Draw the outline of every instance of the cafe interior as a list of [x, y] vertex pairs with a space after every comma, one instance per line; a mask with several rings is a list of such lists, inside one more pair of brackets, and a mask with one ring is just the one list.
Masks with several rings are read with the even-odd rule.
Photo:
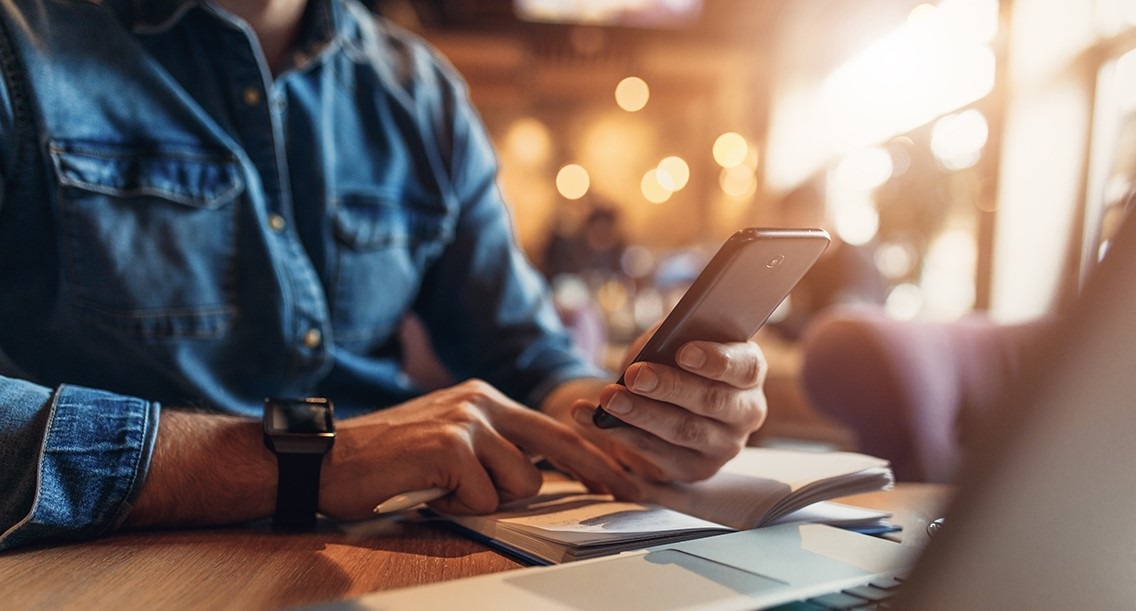
[[[993, 479], [961, 476], [966, 442], [987, 420], [1040, 336], [1060, 320], [1087, 285], [1100, 262], [1136, 191], [1136, 0], [366, 0], [369, 7], [431, 43], [461, 74], [499, 156], [499, 182], [521, 248], [548, 280], [561, 316], [583, 354], [616, 375], [633, 340], [667, 314], [723, 241], [745, 227], [821, 227], [832, 237], [827, 250], [756, 335], [768, 362], [768, 418], [749, 444], [771, 448], [853, 450], [888, 460], [896, 486], [840, 499], [893, 517], [895, 527], [859, 543], [918, 550], [936, 536], [948, 553], [974, 551], [953, 543], [969, 536], [989, 540], [981, 554], [964, 554], [965, 573], [934, 557], [912, 576], [913, 592], [984, 592], [970, 578], [977, 572], [1009, 593], [1010, 604], [952, 608], [1132, 608], [1131, 468], [1131, 440], [1119, 433], [1132, 418], [1084, 419], [1087, 408], [1131, 407], [1130, 397], [1076, 396], [1072, 411], [1025, 430], [1033, 443], [1061, 450], [1037, 463], [1043, 478], [1023, 478], [1024, 468], [988, 470], [1016, 481], [1002, 493], [940, 520], [956, 486], [984, 493]], [[496, 540], [453, 529], [446, 521], [409, 512], [356, 522], [321, 520], [312, 532], [277, 533], [267, 521], [222, 527], [126, 528], [77, 544], [44, 544], [0, 553], [0, 609], [311, 609], [569, 608], [571, 601], [595, 596], [609, 609], [678, 608], [707, 592], [741, 609], [775, 580], [714, 561], [692, 588], [686, 552], [668, 549], [641, 564], [660, 570], [639, 578], [600, 559], [575, 564], [583, 573], [533, 569]], [[426, 387], [454, 382], [433, 357], [425, 330], [409, 318], [401, 330], [406, 373]], [[1057, 591], [1072, 596], [1117, 594], [1117, 604], [1019, 603]], [[1095, 470], [1082, 471], [1069, 431], [1097, 446], [1085, 455]], [[1113, 377], [1130, 365], [1130, 348], [1115, 349]], [[745, 559], [791, 564], [775, 552], [760, 550]], [[231, 473], [228, 448], [203, 445]], [[10, 533], [36, 532], [38, 509]], [[519, 591], [530, 604], [508, 604]], [[804, 536], [801, 551], [820, 540]]]
[[[553, 286], [558, 305], [582, 350], [612, 372], [619, 370], [627, 344], [669, 310], [721, 242], [739, 228], [819, 226], [830, 232], [833, 263], [791, 294], [758, 335], [769, 361], [769, 419], [752, 443], [858, 449], [890, 458], [900, 479], [949, 481], [956, 452], [952, 421], [998, 390], [991, 372], [1011, 372], [1034, 327], [1061, 314], [1107, 248], [1109, 233], [1130, 199], [1136, 167], [1136, 4], [1128, 0], [574, 0], [381, 0], [375, 10], [430, 41], [462, 74], [500, 156], [499, 185], [511, 209], [517, 240]], [[872, 437], [880, 425], [888, 429], [886, 444]]]

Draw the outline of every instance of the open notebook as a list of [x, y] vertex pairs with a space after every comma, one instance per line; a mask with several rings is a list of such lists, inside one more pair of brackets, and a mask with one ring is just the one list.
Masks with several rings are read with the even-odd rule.
[[[1133, 609], [1136, 602], [1136, 531], [1131, 516], [1136, 504], [1136, 236], [1136, 218], [1130, 215], [1062, 330], [1054, 334], [1001, 407], [1003, 421], [967, 455], [959, 490], [942, 531], [915, 563], [892, 608], [926, 611], [969, 609]], [[357, 609], [450, 609], [460, 599], [463, 609], [711, 609], [732, 610], [769, 608], [843, 588], [856, 587], [911, 568], [913, 548], [821, 525], [786, 525], [721, 535], [576, 563], [526, 569], [375, 594], [333, 606]]]
[[889, 488], [894, 480], [886, 460], [853, 452], [813, 452], [747, 447], [710, 479], [692, 484], [654, 485], [646, 490], [643, 503], [616, 502], [609, 496], [589, 493], [578, 481], [547, 480], [538, 497], [504, 506], [496, 514], [477, 516], [447, 516], [449, 520], [487, 542], [535, 564], [559, 563], [613, 554], [622, 551], [780, 523], [821, 522], [848, 528], [886, 530], [885, 513], [824, 501], [828, 499]]

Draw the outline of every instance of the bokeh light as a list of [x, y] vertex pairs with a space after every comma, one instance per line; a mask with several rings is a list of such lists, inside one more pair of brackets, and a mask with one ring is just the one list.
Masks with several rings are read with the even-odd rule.
[[984, 116], [978, 110], [970, 109], [963, 112], [942, 117], [932, 126], [931, 148], [936, 160], [947, 170], [960, 170], [973, 166], [981, 158], [981, 152], [987, 141], [988, 135], [988, 125]]
[[919, 287], [910, 283], [904, 283], [893, 288], [889, 293], [885, 303], [886, 312], [890, 317], [901, 320], [911, 320], [917, 318], [923, 309], [925, 302], [925, 296]]
[[834, 193], [831, 200], [833, 228], [843, 241], [856, 245], [864, 245], [871, 241], [876, 235], [879, 229], [879, 214], [868, 194], [863, 192]]
[[673, 192], [683, 189], [689, 181], [690, 175], [689, 165], [681, 157], [675, 156], [669, 156], [660, 161], [657, 167], [657, 176], [660, 183], [663, 187]]
[[909, 242], [892, 241], [880, 244], [873, 255], [876, 268], [886, 277], [894, 280], [905, 277], [914, 271], [920, 255], [914, 245]]
[[736, 167], [744, 163], [749, 153], [749, 145], [745, 138], [736, 132], [728, 132], [720, 135], [715, 141], [712, 149], [713, 157], [718, 165], [724, 168], [731, 168]]
[[545, 163], [550, 159], [553, 146], [551, 133], [547, 127], [540, 121], [532, 117], [522, 117], [513, 122], [509, 127], [504, 137], [503, 150], [510, 158], [526, 165], [540, 165]]
[[724, 168], [721, 172], [719, 178], [719, 184], [722, 191], [732, 198], [739, 199], [747, 198], [753, 196], [756, 191], [756, 178], [752, 170], [742, 164], [736, 166]]
[[634, 76], [630, 76], [621, 80], [616, 87], [615, 92], [615, 98], [619, 107], [628, 112], [635, 112], [640, 110], [645, 107], [649, 99], [650, 95], [649, 87], [643, 79]]
[[586, 195], [590, 186], [590, 178], [587, 171], [583, 166], [576, 164], [569, 164], [562, 167], [559, 171], [556, 178], [556, 185], [559, 192], [562, 196], [568, 199], [573, 200], [579, 199]]
[[673, 191], [664, 186], [660, 179], [659, 170], [656, 168], [650, 170], [644, 174], [640, 184], [641, 192], [645, 199], [656, 204], [662, 203], [668, 200], [671, 196]]
[[620, 258], [620, 265], [623, 272], [629, 277], [633, 279], [640, 279], [647, 278], [654, 270], [656, 262], [653, 254], [649, 249], [642, 245], [632, 244], [626, 248]]

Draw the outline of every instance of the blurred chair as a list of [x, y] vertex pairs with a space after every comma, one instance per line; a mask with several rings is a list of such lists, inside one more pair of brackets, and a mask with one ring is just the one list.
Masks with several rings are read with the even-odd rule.
[[1019, 368], [1032, 340], [1048, 323], [1043, 320], [1022, 324], [1004, 325], [978, 315], [952, 322], [902, 321], [888, 318], [880, 308], [835, 308], [818, 317], [803, 334], [801, 384], [809, 404], [852, 429], [860, 451], [889, 459], [899, 481], [949, 482], [953, 478], [968, 431], [975, 432]]

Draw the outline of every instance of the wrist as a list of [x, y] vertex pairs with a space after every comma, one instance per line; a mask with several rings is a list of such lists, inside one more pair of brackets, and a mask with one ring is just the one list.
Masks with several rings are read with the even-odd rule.
[[244, 418], [187, 412], [164, 407], [161, 412], [158, 434], [146, 479], [126, 521], [125, 526], [170, 526], [227, 524], [260, 519], [271, 515], [274, 501], [276, 464], [273, 455], [263, 446], [260, 422]]

